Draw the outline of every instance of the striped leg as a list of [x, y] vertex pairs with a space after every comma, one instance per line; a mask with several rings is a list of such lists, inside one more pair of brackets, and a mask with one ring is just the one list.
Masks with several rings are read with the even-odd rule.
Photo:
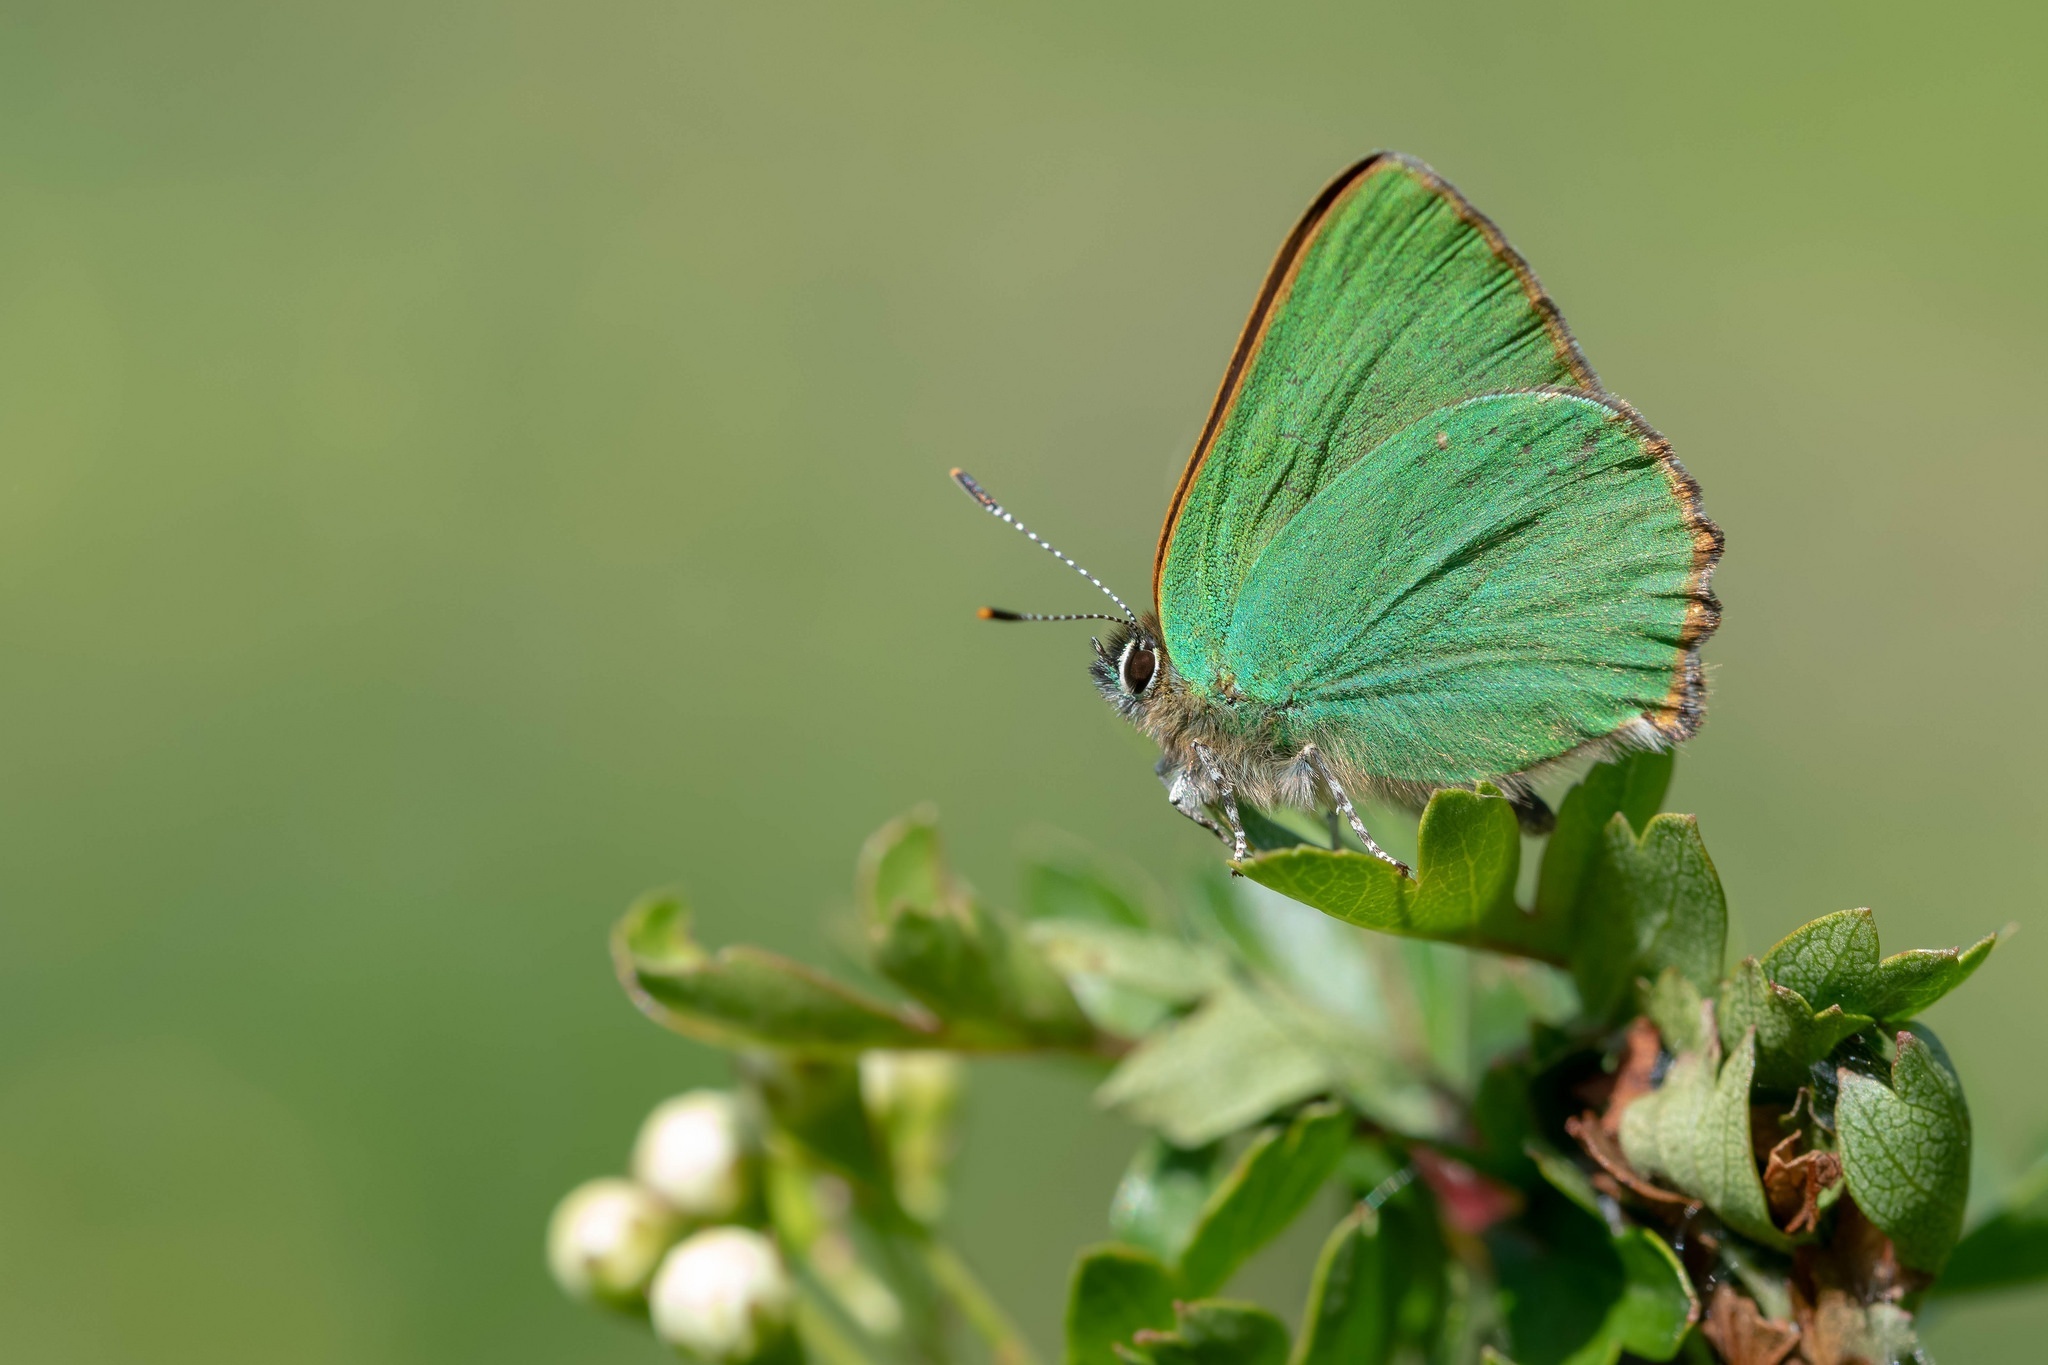
[[1332, 773], [1316, 746], [1312, 744], [1305, 747], [1300, 755], [1326, 786], [1338, 811], [1342, 813], [1367, 852], [1396, 868], [1405, 875], [1412, 876], [1412, 870], [1379, 847], [1366, 828], [1342, 787]]
[[1198, 742], [1191, 746], [1197, 758], [1204, 766], [1211, 782], [1220, 792], [1220, 802], [1231, 833], [1232, 853], [1232, 862], [1243, 862], [1248, 855], [1246, 835], [1241, 825], [1233, 786], [1228, 782], [1210, 750]]

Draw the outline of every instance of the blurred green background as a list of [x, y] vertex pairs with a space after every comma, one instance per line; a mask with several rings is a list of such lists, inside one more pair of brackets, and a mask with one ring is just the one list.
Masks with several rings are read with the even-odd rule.
[[[1544, 276], [1606, 380], [1672, 437], [1729, 536], [1710, 725], [1681, 764], [1674, 802], [1701, 815], [1748, 952], [1819, 912], [1872, 904], [1892, 947], [1953, 944], [2014, 919], [2031, 926], [1934, 1017], [1971, 1084], [1986, 1190], [2048, 1143], [2044, 969], [2044, 539], [2046, 20], [2038, 7], [1495, 5], [424, 3], [6, 3], [0, 28], [0, 1353], [31, 1362], [649, 1361], [649, 1339], [563, 1302], [541, 1268], [545, 1213], [569, 1184], [619, 1167], [640, 1114], [721, 1063], [636, 1017], [609, 977], [605, 928], [643, 886], [684, 884], [713, 942], [742, 936], [814, 958], [864, 832], [920, 797], [939, 801], [967, 873], [1004, 896], [1021, 834], [1067, 829], [1178, 880], [1217, 850], [1165, 807], [1146, 753], [1087, 686], [1083, 629], [979, 627], [976, 604], [1092, 611], [1092, 591], [974, 511], [943, 474], [960, 462], [1127, 595], [1143, 594], [1158, 519], [1269, 253], [1327, 175], [1377, 145], [1424, 155], [1498, 220]], [[1087, 1075], [1010, 1063], [977, 1072], [956, 1228], [967, 1251], [1044, 1339], [1072, 1247], [1099, 1234], [1128, 1133], [1082, 1111]], [[2048, 1299], [2021, 1296], [1950, 1312], [1930, 1332], [1944, 1360], [2033, 1359]]]

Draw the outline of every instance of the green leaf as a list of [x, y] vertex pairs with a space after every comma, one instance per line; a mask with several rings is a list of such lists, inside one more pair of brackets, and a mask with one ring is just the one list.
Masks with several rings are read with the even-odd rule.
[[1788, 987], [1767, 980], [1757, 958], [1744, 959], [1722, 991], [1716, 1007], [1722, 1046], [1732, 1052], [1748, 1029], [1756, 1029], [1757, 1084], [1790, 1091], [1810, 1081], [1812, 1065], [1827, 1058], [1839, 1043], [1872, 1024], [1870, 1016], [1845, 1013], [1837, 1003], [1816, 1014], [1803, 996]]
[[1890, 1085], [1843, 1067], [1838, 1072], [1839, 1091], [1835, 1114], [1847, 1187], [1864, 1215], [1892, 1239], [1902, 1264], [1939, 1274], [1959, 1238], [1968, 1194], [1971, 1126], [1961, 1087], [1944, 1052], [1930, 1033], [1920, 1030], [1899, 1032]]
[[1680, 1054], [1658, 1090], [1636, 1100], [1623, 1112], [1620, 1135], [1625, 1156], [1638, 1171], [1665, 1179], [1678, 1189], [1704, 1201], [1733, 1229], [1768, 1246], [1784, 1248], [1789, 1242], [1771, 1222], [1751, 1143], [1749, 1098], [1755, 1063], [1754, 1033], [1748, 1033], [1723, 1066], [1719, 1038], [1710, 1038], [1704, 1050]]
[[1324, 1243], [1314, 1271], [1302, 1329], [1292, 1365], [1382, 1365], [1394, 1350], [1403, 1281], [1401, 1260], [1374, 1210], [1361, 1202], [1338, 1223]]
[[1617, 1347], [1614, 1355], [1601, 1357], [1605, 1361], [1616, 1359], [1622, 1351], [1652, 1362], [1673, 1360], [1700, 1310], [1691, 1282], [1673, 1249], [1647, 1228], [1632, 1228], [1614, 1239], [1614, 1248], [1623, 1265], [1624, 1287], [1603, 1325], [1603, 1332]]
[[[1565, 1359], [1609, 1365], [1624, 1351], [1653, 1362], [1672, 1359], [1700, 1310], [1690, 1280], [1672, 1248], [1647, 1229], [1632, 1227], [1610, 1235], [1612, 1249], [1621, 1268], [1620, 1287], [1591, 1339]], [[1585, 1172], [1578, 1165], [1540, 1143], [1530, 1143], [1529, 1154], [1548, 1183], [1603, 1228], [1607, 1228], [1600, 1201]]]
[[1173, 1287], [1167, 1271], [1155, 1258], [1134, 1248], [1112, 1245], [1089, 1249], [1077, 1260], [1070, 1282], [1065, 1318], [1065, 1365], [1121, 1365], [1116, 1346], [1129, 1341], [1139, 1330], [1171, 1328], [1175, 1320]]
[[1245, 877], [1346, 922], [1381, 932], [1488, 948], [1562, 963], [1568, 946], [1564, 928], [1525, 914], [1513, 900], [1520, 855], [1520, 830], [1512, 807], [1504, 798], [1449, 788], [1435, 793], [1424, 813], [1418, 835], [1417, 875], [1411, 880], [1389, 864], [1365, 854], [1304, 846], [1256, 855], [1239, 866]]
[[1172, 1263], [1180, 1259], [1216, 1181], [1221, 1153], [1220, 1143], [1196, 1149], [1181, 1148], [1153, 1136], [1141, 1144], [1118, 1187], [1110, 1212], [1110, 1226], [1119, 1239]]
[[1599, 1198], [1585, 1171], [1544, 1142], [1531, 1138], [1525, 1145], [1525, 1151], [1545, 1181], [1554, 1189], [1595, 1219], [1604, 1219]]
[[1636, 752], [1592, 768], [1560, 803], [1556, 825], [1548, 841], [1539, 874], [1536, 902], [1538, 917], [1569, 925], [1605, 840], [1605, 831], [1616, 813], [1624, 815], [1633, 830], [1642, 830], [1659, 809], [1672, 772], [1673, 756], [1669, 753]]
[[1175, 1007], [1194, 1003], [1224, 983], [1228, 973], [1226, 959], [1214, 949], [1152, 932], [1096, 921], [1042, 918], [1027, 926], [1028, 939], [1065, 981], [1084, 1011], [1100, 1027], [1121, 1037], [1140, 1038], [1162, 1023]]
[[871, 918], [882, 914], [900, 902], [929, 907], [959, 894], [943, 859], [934, 809], [926, 804], [885, 824], [864, 842], [856, 863], [856, 898], [863, 913]]
[[1257, 808], [1240, 804], [1240, 824], [1245, 831], [1248, 845], [1253, 852], [1267, 852], [1284, 850], [1299, 846], [1317, 847], [1314, 843], [1289, 825], [1276, 820]]
[[1280, 1107], [1328, 1091], [1337, 1082], [1334, 1068], [1318, 1050], [1283, 1028], [1245, 991], [1234, 986], [1219, 991], [1195, 1011], [1142, 1043], [1123, 1060], [1095, 1094], [1097, 1102], [1185, 1147], [1200, 1147], [1260, 1119]]
[[1075, 921], [1140, 930], [1153, 927], [1152, 897], [1140, 888], [1138, 879], [1121, 873], [1083, 848], [1062, 845], [1057, 852], [1042, 852], [1027, 861], [1023, 870], [1023, 906], [1029, 918]]
[[2048, 1279], [2048, 1158], [2042, 1159], [2018, 1181], [1999, 1210], [1968, 1233], [1956, 1247], [1933, 1291], [1939, 1293], [1959, 1293], [2015, 1287]]
[[888, 823], [864, 844], [857, 869], [857, 893], [868, 920], [876, 969], [940, 1016], [951, 1039], [962, 1047], [1091, 1047], [1095, 1029], [1062, 979], [1009, 916], [976, 903], [952, 878], [943, 861], [936, 827], [927, 808]]
[[1890, 1022], [1907, 1020], [1965, 981], [1990, 954], [1999, 936], [1992, 934], [1965, 948], [1905, 951], [1882, 959], [1874, 914], [1866, 908], [1833, 913], [1798, 928], [1772, 948], [1761, 963], [1768, 978], [1797, 992], [1818, 1007], [1840, 1005], [1846, 1012], [1863, 1014]]
[[1503, 1325], [1516, 1358], [1528, 1365], [1562, 1365], [1589, 1360], [1602, 1363], [1611, 1353], [1611, 1341], [1605, 1331], [1606, 1320], [1624, 1289], [1624, 1276], [1605, 1223], [1539, 1188], [1532, 1192], [1525, 1215], [1490, 1227], [1484, 1238], [1499, 1281]]
[[793, 1139], [811, 1158], [893, 1203], [892, 1181], [888, 1161], [863, 1103], [858, 1068], [848, 1062], [771, 1053], [755, 1053], [742, 1058], [742, 1072], [761, 1101], [777, 1133]]
[[1176, 1305], [1177, 1324], [1171, 1331], [1143, 1330], [1135, 1334], [1132, 1346], [1122, 1353], [1126, 1359], [1148, 1365], [1286, 1365], [1289, 1353], [1289, 1336], [1285, 1325], [1271, 1312], [1252, 1304], [1210, 1300]]
[[938, 1044], [939, 1024], [919, 1010], [892, 1006], [865, 996], [808, 967], [755, 948], [738, 945], [707, 953], [688, 933], [689, 912], [677, 897], [653, 894], [636, 903], [614, 929], [611, 947], [618, 976], [637, 1006], [667, 1027], [718, 1046], [763, 1046], [822, 1055], [849, 1056], [870, 1048], [913, 1048]]
[[1010, 916], [968, 900], [954, 899], [923, 907], [900, 901], [871, 928], [875, 966], [881, 973], [943, 1018], [948, 1036], [962, 1047], [1093, 1048], [1096, 1030], [1063, 979]]
[[1651, 819], [1638, 839], [1624, 814], [1617, 814], [1607, 825], [1577, 912], [1571, 967], [1588, 1015], [1607, 1019], [1630, 995], [1631, 984], [1639, 977], [1653, 978], [1673, 966], [1704, 993], [1715, 989], [1721, 977], [1726, 935], [1726, 899], [1693, 817], [1666, 814]]
[[1657, 1028], [1666, 1048], [1674, 1054], [1701, 1050], [1705, 1042], [1701, 1010], [1703, 999], [1701, 991], [1676, 967], [1668, 967], [1659, 973], [1645, 994], [1643, 1011]]
[[1232, 1169], [1206, 1200], [1177, 1267], [1183, 1292], [1198, 1297], [1219, 1290], [1242, 1263], [1281, 1232], [1303, 1211], [1343, 1158], [1355, 1124], [1350, 1112], [1333, 1103], [1311, 1104], [1284, 1127], [1270, 1126], [1257, 1134]]

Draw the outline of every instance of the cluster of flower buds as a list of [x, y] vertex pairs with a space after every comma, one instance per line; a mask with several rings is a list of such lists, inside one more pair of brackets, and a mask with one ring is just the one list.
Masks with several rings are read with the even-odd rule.
[[781, 1356], [789, 1345], [795, 1293], [791, 1279], [773, 1240], [746, 1223], [758, 1221], [760, 1154], [757, 1132], [738, 1096], [724, 1091], [699, 1090], [665, 1101], [648, 1116], [633, 1147], [630, 1179], [606, 1178], [586, 1182], [563, 1199], [554, 1212], [548, 1236], [549, 1267], [560, 1286], [574, 1298], [647, 1314], [660, 1339], [710, 1365], [762, 1365]]

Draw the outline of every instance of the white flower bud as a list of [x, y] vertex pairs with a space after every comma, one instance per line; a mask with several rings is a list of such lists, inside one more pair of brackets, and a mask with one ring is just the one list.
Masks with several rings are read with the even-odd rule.
[[680, 1229], [678, 1218], [667, 1205], [640, 1186], [622, 1179], [596, 1179], [579, 1186], [560, 1202], [552, 1215], [548, 1235], [548, 1262], [555, 1281], [572, 1297], [620, 1306], [636, 1303]]
[[787, 1340], [794, 1299], [794, 1287], [772, 1242], [758, 1231], [727, 1225], [698, 1232], [675, 1247], [663, 1261], [649, 1290], [650, 1313], [657, 1336], [713, 1365], [751, 1365]]
[[686, 1217], [698, 1221], [718, 1221], [740, 1213], [751, 1193], [753, 1178], [753, 1138], [737, 1097], [723, 1091], [699, 1090], [671, 1099], [656, 1107], [641, 1127], [633, 1152], [631, 1169], [635, 1178]]

